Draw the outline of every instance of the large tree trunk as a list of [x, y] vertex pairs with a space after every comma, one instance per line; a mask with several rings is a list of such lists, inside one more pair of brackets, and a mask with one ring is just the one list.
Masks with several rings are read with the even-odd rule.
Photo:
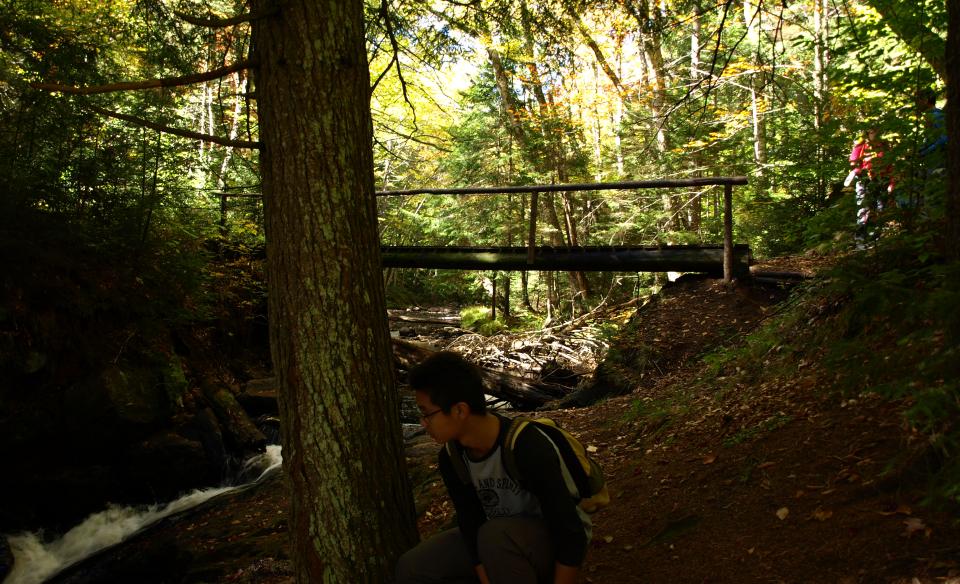
[[947, 244], [948, 256], [955, 261], [960, 260], [960, 0], [947, 0], [948, 16], [948, 27], [946, 61], [947, 85], [947, 106], [945, 110], [948, 142], [947, 146], [948, 178], [946, 202], [946, 212], [948, 224], [947, 235]]
[[[256, 82], [260, 118], [262, 186], [265, 203], [271, 351], [278, 385], [285, 476], [291, 489], [290, 529], [297, 582], [325, 583], [392, 582], [395, 559], [416, 541], [414, 507], [406, 473], [377, 239], [372, 156], [372, 129], [369, 105], [369, 76], [365, 51], [362, 1], [286, 0], [279, 15], [254, 22], [254, 40], [259, 66]], [[267, 0], [253, 1], [253, 12], [267, 12], [273, 4]]]

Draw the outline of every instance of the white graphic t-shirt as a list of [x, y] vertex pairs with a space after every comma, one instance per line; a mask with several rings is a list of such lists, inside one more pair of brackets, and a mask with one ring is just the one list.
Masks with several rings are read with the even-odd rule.
[[488, 519], [523, 516], [530, 517], [542, 517], [540, 501], [530, 492], [524, 489], [509, 476], [501, 460], [502, 449], [498, 446], [493, 452], [481, 461], [477, 462], [470, 460], [464, 451], [463, 456], [481, 504]]

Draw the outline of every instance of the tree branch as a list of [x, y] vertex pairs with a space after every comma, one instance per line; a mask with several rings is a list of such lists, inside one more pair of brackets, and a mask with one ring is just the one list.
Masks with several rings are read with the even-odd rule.
[[[393, 57], [392, 62], [395, 64], [404, 99], [411, 111], [414, 127], [417, 128], [417, 114], [416, 109], [410, 100], [406, 82], [403, 76], [399, 57], [400, 53], [400, 48], [394, 32], [389, 9], [389, 0], [381, 0], [380, 13], [384, 21], [384, 25], [393, 50]], [[376, 81], [379, 83], [383, 75]]]
[[99, 114], [158, 131], [186, 138], [208, 142], [228, 147], [251, 149], [259, 149], [261, 145], [257, 142], [238, 140], [233, 140], [163, 125], [130, 115], [122, 114], [88, 104], [85, 107]]
[[243, 23], [266, 18], [274, 16], [280, 13], [280, 9], [276, 7], [261, 11], [243, 14], [228, 18], [217, 18], [211, 14], [206, 17], [201, 17], [178, 11], [174, 11], [175, 15], [182, 20], [190, 24], [197, 26], [211, 28], [224, 28]]
[[195, 84], [224, 77], [241, 70], [249, 69], [257, 65], [255, 61], [245, 60], [228, 66], [205, 72], [172, 78], [164, 78], [140, 81], [126, 81], [103, 85], [83, 87], [78, 87], [54, 83], [29, 83], [34, 89], [78, 95], [88, 95], [149, 89], [165, 87], [176, 87]]
[[[430, 141], [404, 132], [383, 122], [376, 123], [385, 130], [407, 140], [437, 149], [444, 152], [452, 152], [452, 149]], [[440, 138], [433, 136], [427, 136], [430, 137], [436, 138], [440, 141]]]
[[921, 3], [919, 13], [915, 12], [917, 4], [901, 0], [868, 0], [867, 4], [877, 11], [881, 16], [883, 21], [896, 36], [909, 47], [921, 56], [941, 79], [947, 80], [946, 61], [946, 41], [935, 32], [924, 19], [925, 15]]

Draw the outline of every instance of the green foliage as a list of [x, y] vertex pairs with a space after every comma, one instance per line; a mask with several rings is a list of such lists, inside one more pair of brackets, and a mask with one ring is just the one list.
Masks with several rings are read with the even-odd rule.
[[461, 322], [462, 327], [466, 329], [472, 329], [490, 318], [491, 311], [489, 307], [479, 306], [468, 306], [460, 310]]
[[487, 295], [475, 274], [471, 272], [449, 270], [400, 269], [386, 271], [386, 285], [387, 303], [389, 307], [400, 308], [418, 305], [458, 305], [483, 301]]
[[462, 328], [474, 331], [482, 335], [487, 336], [494, 335], [507, 329], [507, 326], [500, 316], [495, 320], [490, 318], [491, 312], [490, 307], [476, 306], [469, 306], [461, 309], [461, 324]]

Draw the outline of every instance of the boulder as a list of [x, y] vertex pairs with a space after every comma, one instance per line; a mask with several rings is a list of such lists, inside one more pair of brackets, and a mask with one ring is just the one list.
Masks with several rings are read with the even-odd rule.
[[192, 427], [205, 452], [209, 465], [216, 470], [218, 475], [222, 477], [227, 474], [229, 458], [224, 443], [221, 429], [216, 416], [210, 408], [203, 408], [194, 416]]
[[276, 416], [280, 413], [277, 398], [278, 388], [276, 378], [265, 378], [263, 379], [251, 380], [244, 385], [243, 389], [236, 397], [237, 401], [241, 404], [250, 416], [255, 418], [266, 415]]
[[264, 435], [251, 420], [244, 409], [240, 406], [231, 390], [227, 387], [208, 380], [201, 384], [201, 388], [219, 422], [226, 443], [235, 451], [245, 455], [257, 452], [262, 452], [267, 442]]
[[209, 460], [203, 444], [197, 441], [191, 440], [171, 431], [164, 431], [153, 435], [143, 441], [128, 448], [126, 454], [128, 479], [128, 496], [134, 500], [149, 501], [170, 501], [185, 491], [220, 482], [222, 470]]
[[182, 361], [180, 357], [174, 354], [169, 359], [159, 370], [159, 382], [164, 391], [168, 407], [172, 410], [177, 410], [182, 408], [184, 404], [184, 398], [189, 387], [189, 383], [184, 372]]
[[132, 369], [126, 371], [117, 366], [109, 366], [97, 375], [67, 389], [64, 398], [64, 409], [68, 427], [74, 431], [75, 436], [90, 447], [107, 447], [115, 443], [141, 439], [153, 432], [168, 418], [171, 412], [164, 387], [155, 376], [146, 371]]

